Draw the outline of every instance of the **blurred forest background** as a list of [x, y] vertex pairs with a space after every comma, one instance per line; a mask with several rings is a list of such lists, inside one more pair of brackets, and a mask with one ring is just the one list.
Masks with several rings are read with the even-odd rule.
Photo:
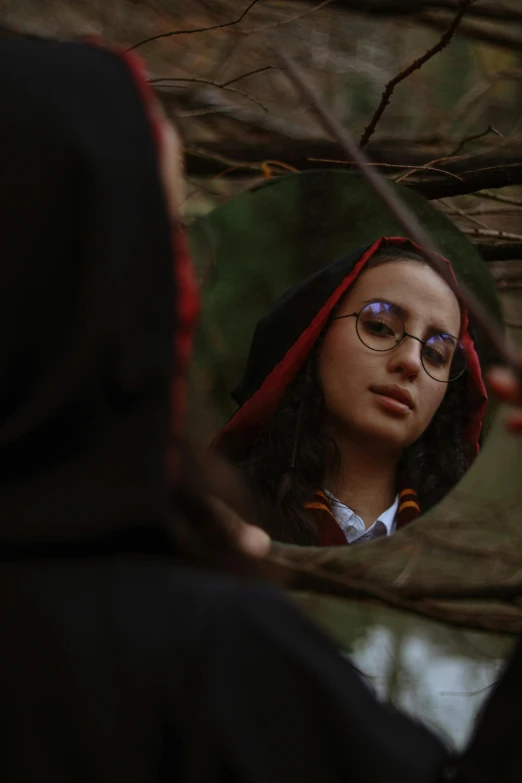
[[[0, 22], [25, 30], [54, 35], [98, 35], [136, 51], [145, 59], [153, 85], [171, 117], [175, 117], [184, 136], [188, 185], [184, 211], [188, 223], [259, 181], [306, 169], [351, 167], [336, 144], [327, 139], [276, 64], [270, 45], [276, 41], [292, 54], [335, 113], [363, 143], [373, 162], [389, 177], [421, 192], [474, 242], [493, 273], [501, 297], [506, 323], [522, 331], [522, 154], [522, 5], [516, 0], [205, 0], [2, 0]], [[383, 696], [436, 726], [458, 745], [465, 741], [477, 709], [495, 678], [509, 641], [501, 636], [462, 631], [387, 610], [377, 610], [333, 598], [320, 604], [321, 617], [339, 636], [343, 647], [351, 652]]]
[[[415, 188], [446, 214], [468, 235], [491, 266], [511, 327], [522, 328], [517, 298], [522, 276], [522, 236], [522, 9], [519, 0], [45, 0], [2, 0], [0, 20], [17, 28], [57, 35], [99, 35], [139, 53], [147, 63], [152, 83], [171, 117], [175, 117], [184, 135], [188, 181], [185, 215], [189, 222], [260, 180], [300, 170], [351, 166], [337, 145], [328, 140], [275, 63], [270, 44], [278, 43], [292, 54], [335, 113], [364, 144], [373, 161], [389, 177]], [[381, 99], [388, 84], [388, 103]]]

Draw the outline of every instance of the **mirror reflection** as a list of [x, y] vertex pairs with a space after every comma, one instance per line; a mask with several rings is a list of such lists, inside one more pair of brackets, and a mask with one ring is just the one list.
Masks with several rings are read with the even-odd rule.
[[404, 238], [377, 239], [295, 285], [261, 318], [255, 329], [244, 377], [233, 394], [240, 408], [218, 435], [215, 447], [238, 467], [253, 488], [266, 529], [277, 541], [308, 546], [339, 546], [364, 543], [393, 533], [436, 505], [457, 483], [477, 457], [487, 397], [475, 343], [469, 329], [466, 311], [444, 280], [426, 263], [421, 250]]

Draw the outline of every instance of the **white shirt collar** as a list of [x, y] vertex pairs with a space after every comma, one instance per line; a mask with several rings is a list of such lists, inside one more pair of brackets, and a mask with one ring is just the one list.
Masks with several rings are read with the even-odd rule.
[[360, 539], [369, 540], [384, 535], [389, 535], [395, 531], [396, 527], [396, 520], [399, 502], [399, 496], [397, 495], [392, 505], [382, 513], [367, 530], [362, 519], [350, 508], [337, 499], [333, 494], [325, 490], [325, 492], [331, 503], [331, 510], [337, 522], [341, 528], [348, 543], [353, 543]]

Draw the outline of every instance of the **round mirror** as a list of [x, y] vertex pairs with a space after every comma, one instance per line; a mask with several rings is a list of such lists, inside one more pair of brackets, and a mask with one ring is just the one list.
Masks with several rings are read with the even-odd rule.
[[[195, 222], [190, 229], [190, 241], [203, 289], [202, 321], [197, 340], [192, 383], [199, 416], [193, 419], [193, 430], [207, 443], [236, 409], [230, 394], [243, 372], [255, 324], [285, 290], [299, 280], [379, 236], [396, 236], [400, 229], [358, 174], [334, 170], [289, 175], [246, 191]], [[518, 532], [522, 495], [518, 480], [520, 447], [517, 439], [507, 436], [490, 403], [485, 430], [488, 437], [471, 469], [439, 505], [394, 535], [362, 547], [334, 547], [325, 560], [325, 551], [289, 546], [281, 548], [286, 558], [313, 561], [316, 551], [326, 569], [337, 573], [352, 570], [376, 584], [400, 586], [413, 596], [441, 583], [466, 586], [490, 579], [509, 579], [517, 574], [522, 561], [513, 547], [513, 535]], [[479, 253], [457, 227], [428, 201], [405, 186], [393, 186], [426, 227], [443, 254], [450, 259], [457, 276], [467, 282], [495, 318], [501, 320], [500, 307], [492, 277]], [[521, 612], [511, 609], [500, 616], [483, 605], [473, 622], [478, 627], [502, 630], [520, 623]], [[494, 358], [482, 334], [476, 335], [483, 370]], [[434, 608], [428, 616], [439, 616]]]
[[[498, 665], [509, 646], [509, 635], [522, 630], [522, 611], [499, 586], [517, 583], [522, 567], [521, 527], [522, 493], [518, 478], [522, 467], [522, 445], [503, 431], [501, 412], [491, 400], [487, 409], [481, 453], [465, 476], [436, 507], [393, 535], [362, 546], [317, 548], [277, 545], [275, 553], [279, 563], [290, 563], [288, 583], [304, 606], [337, 638], [340, 646], [351, 653], [366, 674], [379, 673], [384, 697], [445, 729], [459, 742], [463, 741], [488, 684], [494, 682]], [[202, 441], [209, 441], [236, 410], [230, 393], [243, 374], [255, 324], [285, 290], [322, 267], [381, 236], [397, 236], [403, 233], [358, 174], [336, 170], [287, 175], [240, 194], [190, 226], [190, 239], [203, 290], [203, 313], [192, 378], [196, 415], [192, 425]], [[457, 277], [466, 281], [497, 321], [502, 317], [492, 275], [472, 244], [447, 217], [411, 189], [395, 185], [397, 192], [431, 234], [443, 255], [450, 259]], [[483, 334], [475, 334], [483, 370], [494, 359]], [[413, 704], [414, 696], [425, 692], [431, 703]]]
[[[201, 439], [212, 437], [234, 412], [235, 406], [230, 393], [242, 376], [256, 323], [288, 288], [325, 266], [382, 236], [397, 236], [403, 234], [393, 217], [388, 214], [380, 201], [358, 174], [336, 170], [323, 170], [290, 175], [268, 181], [237, 196], [193, 223], [190, 228], [190, 243], [203, 290], [202, 321], [197, 339], [193, 379], [195, 393], [205, 389], [205, 416], [198, 415], [194, 425]], [[397, 192], [434, 238], [443, 255], [450, 259], [456, 275], [465, 281], [500, 322], [501, 316], [493, 279], [484, 262], [471, 243], [448, 218], [423, 197], [404, 186], [394, 185]], [[492, 358], [488, 343], [477, 333], [477, 340], [482, 366], [487, 366]], [[492, 417], [488, 411], [486, 430]]]

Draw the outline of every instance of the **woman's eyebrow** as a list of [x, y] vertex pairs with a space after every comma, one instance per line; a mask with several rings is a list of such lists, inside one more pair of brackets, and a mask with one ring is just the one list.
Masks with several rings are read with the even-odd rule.
[[[373, 297], [362, 302], [363, 306], [367, 304], [378, 302], [382, 302], [389, 305], [400, 314], [405, 322], [410, 315], [411, 317], [411, 311], [405, 305], [400, 305], [385, 297]], [[439, 323], [433, 321], [426, 329], [426, 334], [431, 337], [435, 334], [451, 334], [448, 329], [444, 327]]]
[[400, 305], [386, 297], [373, 297], [369, 299], [361, 301], [363, 305], [380, 302], [389, 305], [394, 309], [402, 316], [406, 316], [410, 315], [410, 311], [405, 307]]

